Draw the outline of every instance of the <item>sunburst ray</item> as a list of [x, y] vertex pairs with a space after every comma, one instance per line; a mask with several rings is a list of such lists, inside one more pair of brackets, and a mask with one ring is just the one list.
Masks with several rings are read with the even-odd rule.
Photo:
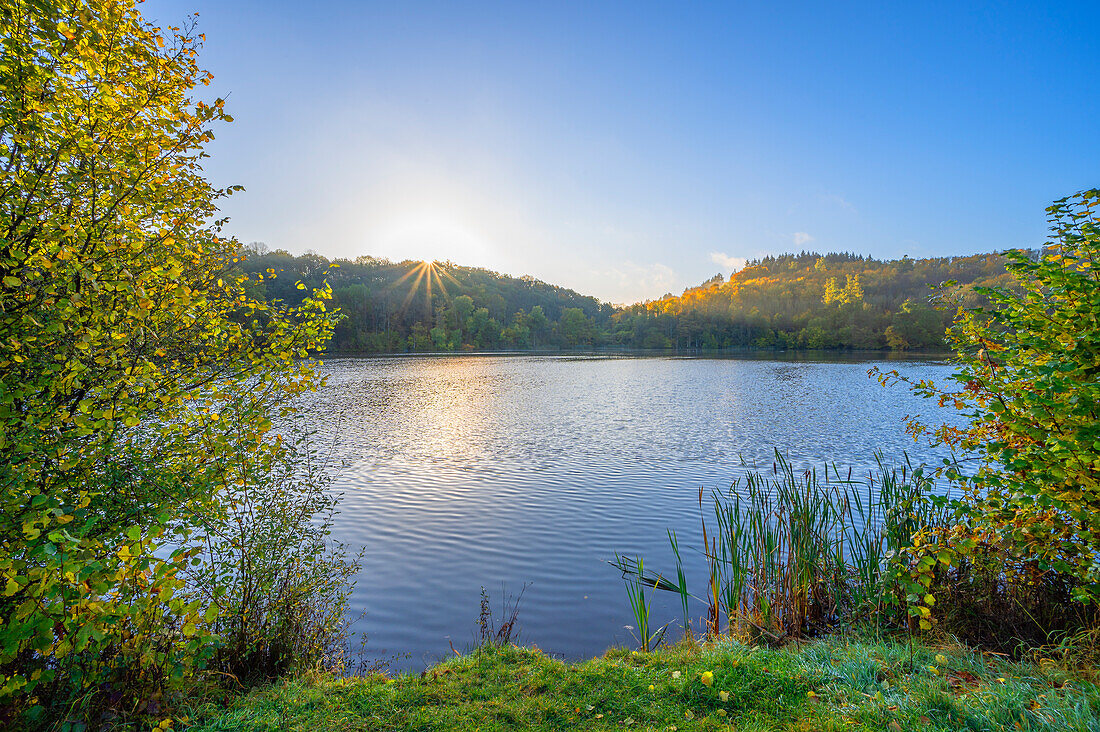
[[425, 293], [425, 306], [430, 311], [433, 301], [433, 289], [437, 289], [443, 296], [446, 301], [450, 302], [450, 295], [447, 289], [445, 279], [449, 279], [456, 285], [462, 284], [436, 262], [423, 261], [418, 263], [391, 285], [391, 289], [395, 289], [410, 281], [408, 291], [403, 299], [401, 307], [405, 308], [415, 299], [423, 282]]

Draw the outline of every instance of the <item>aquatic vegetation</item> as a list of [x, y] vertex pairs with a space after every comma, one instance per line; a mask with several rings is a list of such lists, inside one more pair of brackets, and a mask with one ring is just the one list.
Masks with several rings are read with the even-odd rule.
[[917, 532], [934, 533], [947, 524], [951, 508], [946, 498], [937, 494], [934, 480], [921, 468], [887, 469], [879, 459], [879, 470], [860, 480], [840, 473], [836, 465], [799, 472], [778, 452], [770, 476], [754, 469], [733, 483], [730, 490], [699, 494], [702, 542], [700, 552], [708, 568], [706, 592], [700, 598], [687, 588], [678, 538], [670, 531], [669, 538], [676, 561], [676, 582], [643, 567], [642, 559], [613, 561], [636, 596], [643, 586], [679, 594], [687, 621], [689, 597], [706, 607], [701, 630], [710, 638], [729, 633], [775, 643], [869, 620], [896, 620], [902, 609], [891, 584], [889, 562]]
[[499, 621], [494, 617], [489, 595], [483, 586], [481, 589], [480, 606], [478, 621], [478, 642], [479, 648], [490, 646], [502, 647], [517, 642], [519, 635], [518, 619], [520, 604], [528, 586], [524, 584], [517, 597], [506, 596], [503, 585], [501, 591], [501, 613]]
[[650, 615], [651, 611], [651, 604], [645, 593], [646, 587], [654, 587], [643, 579], [644, 573], [644, 563], [641, 557], [631, 560], [616, 555], [616, 563], [623, 566], [628, 565], [636, 567], [636, 574], [626, 580], [626, 590], [635, 621], [637, 624], [634, 629], [642, 651], [648, 652], [662, 641], [668, 626], [668, 622], [651, 633]]

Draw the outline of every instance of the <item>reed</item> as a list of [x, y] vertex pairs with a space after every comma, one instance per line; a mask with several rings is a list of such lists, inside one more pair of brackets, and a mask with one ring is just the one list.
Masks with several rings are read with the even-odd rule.
[[627, 595], [636, 623], [635, 630], [640, 649], [647, 653], [660, 644], [670, 623], [666, 623], [651, 633], [650, 615], [651, 611], [651, 598], [645, 594], [646, 587], [669, 590], [668, 584], [662, 582], [660, 577], [647, 579], [644, 567], [644, 560], [640, 557], [632, 559], [617, 554], [613, 565], [622, 568], [628, 568], [623, 570]]
[[734, 482], [728, 490], [698, 493], [702, 542], [699, 553], [707, 569], [705, 593], [693, 594], [687, 586], [678, 538], [670, 531], [669, 538], [676, 560], [676, 582], [645, 569], [642, 558], [628, 561], [618, 555], [612, 564], [622, 572], [639, 626], [643, 609], [647, 628], [649, 621], [643, 590], [648, 587], [680, 594], [687, 632], [691, 633], [689, 598], [704, 605], [703, 632], [711, 637], [727, 634], [775, 643], [807, 636], [856, 621], [893, 622], [904, 616], [904, 604], [891, 585], [888, 563], [917, 531], [938, 531], [950, 521], [948, 500], [935, 494], [933, 480], [920, 468], [887, 469], [879, 456], [877, 469], [861, 479], [842, 474], [834, 465], [799, 472], [778, 452], [770, 475], [754, 469]]

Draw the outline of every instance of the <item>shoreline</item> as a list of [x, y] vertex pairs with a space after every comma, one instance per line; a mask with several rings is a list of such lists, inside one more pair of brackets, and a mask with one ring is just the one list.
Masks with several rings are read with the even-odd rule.
[[830, 361], [947, 361], [957, 356], [953, 352], [942, 350], [911, 350], [905, 351], [837, 349], [812, 349], [784, 350], [747, 348], [695, 350], [609, 348], [589, 348], [583, 349], [474, 350], [464, 351], [413, 351], [359, 352], [327, 351], [314, 357], [323, 360], [370, 358], [485, 356], [608, 357], [632, 357], [752, 360]]

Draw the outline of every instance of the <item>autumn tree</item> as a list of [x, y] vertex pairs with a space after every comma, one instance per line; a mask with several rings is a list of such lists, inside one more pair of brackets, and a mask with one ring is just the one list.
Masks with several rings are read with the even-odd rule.
[[[196, 62], [201, 37], [188, 28], [155, 28], [143, 19], [134, 0], [52, 3], [0, 0], [0, 436], [0, 719], [13, 713], [42, 714], [45, 704], [81, 707], [100, 689], [152, 688], [195, 672], [218, 644], [210, 627], [220, 604], [193, 596], [184, 577], [195, 556], [187, 540], [199, 517], [216, 515], [220, 501], [282, 458], [282, 443], [268, 433], [291, 397], [317, 383], [301, 357], [324, 345], [333, 327], [321, 289], [292, 307], [257, 299], [248, 279], [234, 272], [238, 244], [220, 235], [217, 202], [234, 191], [208, 185], [200, 168], [214, 123], [230, 121], [221, 99], [207, 103], [191, 95], [212, 78]], [[172, 533], [174, 552], [156, 552]]]
[[[919, 433], [927, 433], [980, 461], [976, 471], [952, 470], [949, 475], [968, 489], [964, 523], [942, 541], [949, 552], [941, 561], [952, 562], [952, 550], [984, 545], [1005, 553], [1004, 571], [1023, 566], [1037, 576], [1052, 573], [1073, 579], [1076, 599], [1091, 602], [1100, 599], [1100, 212], [1100, 190], [1089, 190], [1055, 202], [1048, 210], [1053, 237], [1040, 255], [1018, 250], [1006, 253], [1013, 286], [978, 289], [991, 305], [966, 311], [950, 330], [950, 341], [958, 355], [957, 390], [944, 389], [923, 381], [915, 385], [918, 391], [960, 411], [968, 420], [964, 426], [945, 425], [934, 430], [922, 425], [910, 425]], [[937, 563], [924, 561], [926, 573]]]

